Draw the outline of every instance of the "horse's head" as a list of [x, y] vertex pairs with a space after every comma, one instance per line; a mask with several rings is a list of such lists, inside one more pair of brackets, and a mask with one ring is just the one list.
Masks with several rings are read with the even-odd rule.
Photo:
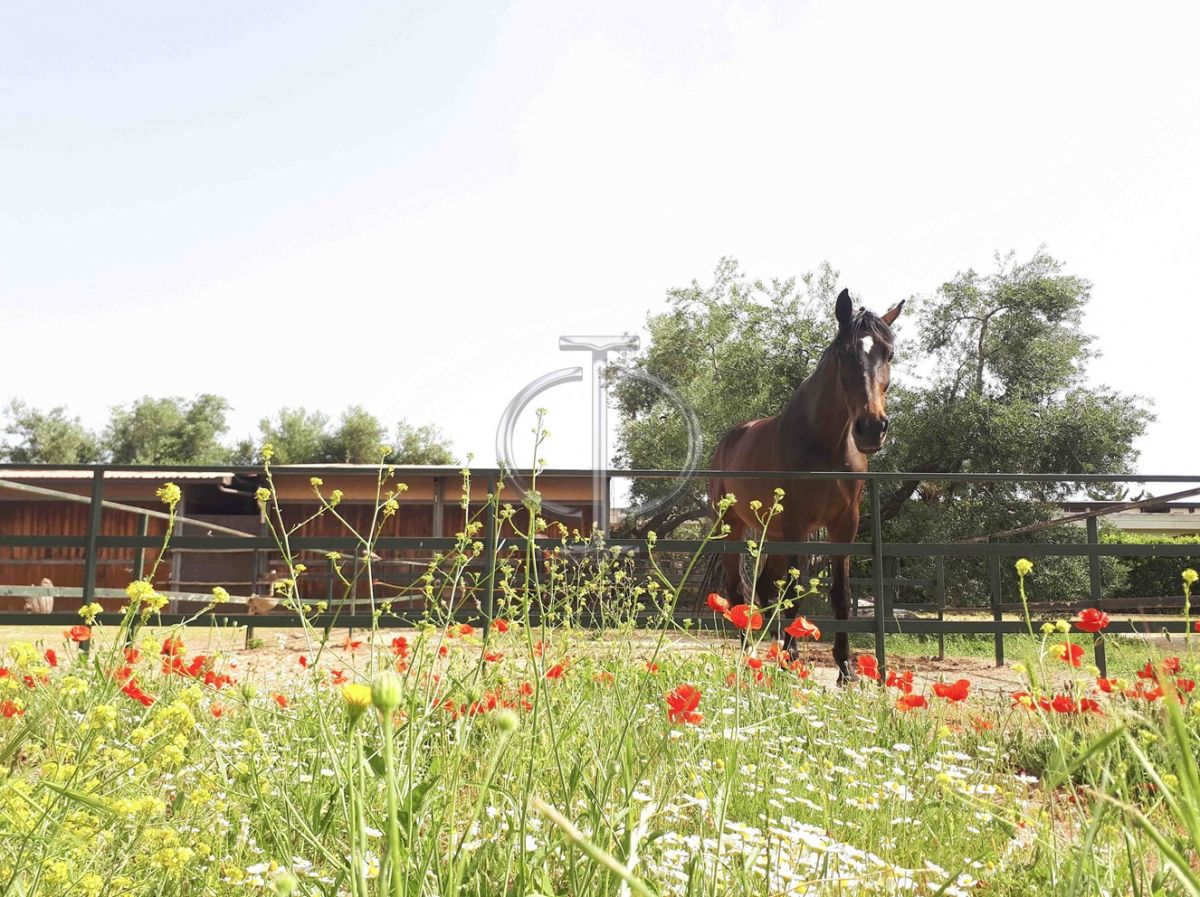
[[877, 452], [883, 446], [889, 423], [886, 411], [886, 394], [890, 381], [890, 368], [894, 350], [894, 336], [891, 326], [901, 312], [904, 304], [903, 300], [881, 316], [861, 308], [855, 311], [848, 290], [843, 290], [837, 298], [835, 311], [839, 329], [832, 348], [838, 360], [839, 381], [850, 414], [852, 438], [858, 450], [866, 454]]

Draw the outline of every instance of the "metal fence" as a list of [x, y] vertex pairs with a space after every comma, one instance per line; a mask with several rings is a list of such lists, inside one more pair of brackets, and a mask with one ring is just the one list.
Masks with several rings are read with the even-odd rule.
[[[866, 558], [871, 576], [851, 580], [871, 588], [875, 606], [869, 619], [814, 619], [825, 632], [871, 633], [880, 670], [886, 669], [886, 637], [890, 633], [939, 636], [951, 635], [992, 635], [997, 665], [1004, 664], [1004, 636], [1027, 632], [1025, 619], [1004, 619], [1015, 607], [1003, 602], [1002, 581], [1019, 557], [1078, 556], [1088, 559], [1089, 591], [1078, 603], [1106, 610], [1099, 560], [1103, 557], [1187, 557], [1196, 555], [1197, 547], [1173, 544], [1106, 544], [1099, 541], [1096, 515], [1086, 517], [1087, 542], [1075, 544], [989, 540], [959, 543], [892, 543], [882, 539], [880, 483], [902, 480], [951, 483], [1140, 484], [1200, 483], [1200, 476], [1135, 476], [1083, 474], [954, 474], [722, 471], [721, 476], [768, 480], [781, 484], [809, 480], [860, 480], [866, 483], [866, 515], [870, 525], [870, 538], [855, 543], [771, 542], [764, 548], [768, 554]], [[101, 534], [106, 471], [152, 473], [160, 468], [141, 465], [56, 465], [53, 469], [91, 471], [88, 529], [83, 535], [37, 535], [0, 532], [0, 549], [22, 547], [83, 549], [82, 605], [97, 598], [97, 558], [99, 549], [120, 548], [140, 553], [161, 546], [161, 537], [146, 534], [117, 536]], [[990, 576], [990, 619], [945, 619], [944, 561], [956, 558], [986, 559]], [[457, 619], [487, 623], [492, 617], [497, 548], [497, 522], [494, 507], [483, 516], [483, 551], [478, 566], [483, 586], [477, 607], [457, 611]], [[267, 535], [174, 535], [171, 548], [190, 551], [277, 550], [275, 540]], [[297, 627], [305, 624], [294, 612], [263, 615], [218, 611], [202, 621], [245, 627]], [[333, 607], [334, 577], [329, 576], [329, 610], [305, 617], [311, 626], [371, 627], [374, 616]], [[907, 607], [937, 613], [938, 619], [897, 619], [896, 589], [920, 585], [935, 592], [935, 601]], [[725, 553], [746, 551], [745, 541], [658, 540], [655, 552]], [[80, 622], [77, 612], [0, 612], [0, 626], [72, 625]], [[415, 537], [382, 537], [374, 543], [378, 550], [407, 549], [446, 551], [457, 546], [454, 538], [430, 535]], [[338, 551], [353, 555], [362, 545], [355, 537], [299, 537], [290, 538], [291, 550]], [[901, 558], [933, 558], [935, 577], [917, 580], [889, 574], [887, 565]], [[288, 474], [323, 476], [377, 475], [372, 471], [316, 466], [288, 466]], [[670, 479], [680, 475], [672, 470], [609, 470], [610, 479]], [[422, 611], [398, 611], [377, 620], [380, 626], [403, 627], [421, 622]], [[1154, 632], [1185, 633], [1187, 620], [1177, 615], [1154, 618]], [[1111, 634], [1146, 632], [1146, 622], [1114, 619], [1107, 630]], [[485, 480], [490, 495], [506, 474], [498, 469], [472, 470], [473, 478]], [[696, 612], [675, 614], [720, 632], [730, 629], [720, 617], [698, 622]], [[593, 470], [542, 470], [542, 477], [594, 477]], [[644, 551], [644, 539], [608, 538], [606, 545]], [[189, 614], [165, 613], [154, 620], [164, 626], [188, 623]], [[1107, 671], [1103, 639], [1095, 638], [1095, 662], [1103, 674]], [[396, 480], [430, 474], [427, 468], [395, 468]], [[260, 475], [258, 467], [227, 467], [229, 474]], [[119, 614], [106, 613], [97, 619], [112, 626], [120, 622]], [[0, 482], [6, 469], [30, 470], [32, 465], [0, 465]], [[694, 477], [704, 479], [714, 472], [697, 470]], [[644, 621], [661, 620], [661, 615], [647, 613]], [[213, 469], [172, 466], [173, 471]]]

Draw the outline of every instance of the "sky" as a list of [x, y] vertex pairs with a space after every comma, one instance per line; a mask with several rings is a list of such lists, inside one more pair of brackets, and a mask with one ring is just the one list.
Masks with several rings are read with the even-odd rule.
[[[143, 396], [221, 394], [232, 402], [230, 441], [255, 433], [258, 419], [284, 405], [337, 410], [360, 403], [386, 421], [434, 422], [479, 464], [494, 464], [496, 423], [513, 394], [543, 373], [585, 361], [558, 351], [560, 335], [637, 333], [671, 287], [707, 279], [723, 255], [760, 278], [799, 275], [828, 259], [854, 294], [877, 311], [911, 294], [928, 294], [961, 269], [991, 270], [996, 251], [1028, 256], [1041, 244], [1095, 286], [1085, 324], [1103, 355], [1091, 365], [1091, 381], [1152, 398], [1157, 416], [1141, 443], [1140, 473], [1190, 473], [1200, 432], [1193, 382], [1200, 196], [1200, 8], [1190, 4], [612, 2], [62, 3], [0, 5], [0, 303], [6, 376], [0, 395], [68, 409], [99, 428], [111, 407]], [[543, 453], [555, 467], [588, 463], [588, 390], [575, 384], [542, 396], [552, 436]]]

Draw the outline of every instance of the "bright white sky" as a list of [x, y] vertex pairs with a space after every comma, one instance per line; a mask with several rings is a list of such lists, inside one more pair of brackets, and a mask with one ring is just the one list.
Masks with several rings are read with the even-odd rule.
[[[42, 406], [64, 404], [98, 427], [112, 405], [143, 396], [219, 392], [234, 403], [232, 438], [251, 434], [259, 417], [285, 404], [336, 410], [360, 402], [385, 419], [435, 423], [489, 465], [497, 418], [514, 391], [543, 372], [585, 360], [557, 352], [558, 335], [637, 330], [670, 286], [706, 278], [724, 253], [760, 277], [795, 275], [828, 259], [871, 308], [932, 289], [963, 267], [991, 270], [993, 251], [1014, 248], [1025, 257], [1040, 243], [1096, 285], [1087, 324], [1103, 353], [1095, 380], [1155, 398], [1158, 419], [1143, 442], [1143, 473], [1190, 471], [1200, 430], [1195, 389], [1197, 248], [1200, 244], [1200, 15], [1193, 4], [746, 3], [38, 3], [0, 8], [0, 295], [6, 380], [0, 391]], [[587, 463], [587, 395], [579, 386], [550, 401], [553, 465]]]

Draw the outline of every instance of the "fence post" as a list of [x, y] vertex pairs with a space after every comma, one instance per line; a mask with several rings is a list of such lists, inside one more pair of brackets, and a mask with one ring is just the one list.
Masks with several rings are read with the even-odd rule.
[[[145, 575], [145, 545], [140, 545], [135, 549], [134, 558], [134, 580], [141, 580]], [[148, 536], [149, 524], [149, 517], [145, 515], [139, 515], [139, 520], [138, 535], [143, 538]]]
[[875, 650], [881, 685], [886, 681], [885, 616], [885, 599], [883, 559], [883, 547], [881, 527], [881, 515], [878, 482], [871, 479], [869, 486], [870, 509], [872, 530], [872, 546], [873, 550], [872, 563], [875, 591], [874, 615], [875, 643]]
[[[1001, 569], [999, 555], [991, 555], [989, 559], [991, 584], [990, 595], [993, 616], [993, 620], [998, 623], [1002, 621]], [[994, 634], [994, 646], [996, 666], [1000, 667], [1004, 665], [1004, 650], [1003, 635], [998, 627]], [[994, 543], [994, 539], [989, 537], [989, 543]]]
[[[944, 622], [945, 602], [945, 581], [944, 556], [938, 556], [935, 560], [935, 593], [938, 606], [938, 622]], [[940, 630], [938, 634], [939, 649], [938, 660], [945, 660], [945, 633]]]
[[487, 479], [487, 490], [488, 496], [485, 500], [484, 533], [485, 572], [485, 584], [481, 604], [484, 620], [485, 637], [490, 631], [494, 610], [494, 583], [496, 568], [497, 525], [496, 514], [498, 495], [498, 480], [496, 474], [492, 472]]
[[326, 598], [326, 618], [327, 622], [323, 629], [324, 638], [328, 639], [331, 633], [332, 625], [332, 620], [335, 614], [334, 609], [334, 600], [335, 590], [334, 583], [336, 576], [336, 562], [332, 556], [327, 556], [327, 569], [326, 573], [327, 577]]
[[[82, 607], [94, 602], [98, 564], [97, 541], [101, 526], [104, 478], [104, 467], [97, 467], [93, 472], [88, 527], [86, 537], [84, 582], [82, 592]], [[80, 642], [79, 649], [85, 653], [90, 652], [90, 640]]]
[[[1101, 606], [1101, 595], [1102, 587], [1099, 555], [1095, 551], [1099, 543], [1097, 517], [1088, 517], [1086, 524], [1089, 549], [1088, 561], [1089, 565], [1090, 589], [1092, 606], [1098, 610]], [[1094, 635], [1094, 650], [1095, 662], [1101, 677], [1107, 677], [1106, 650], [1103, 635], [1097, 631]]]

